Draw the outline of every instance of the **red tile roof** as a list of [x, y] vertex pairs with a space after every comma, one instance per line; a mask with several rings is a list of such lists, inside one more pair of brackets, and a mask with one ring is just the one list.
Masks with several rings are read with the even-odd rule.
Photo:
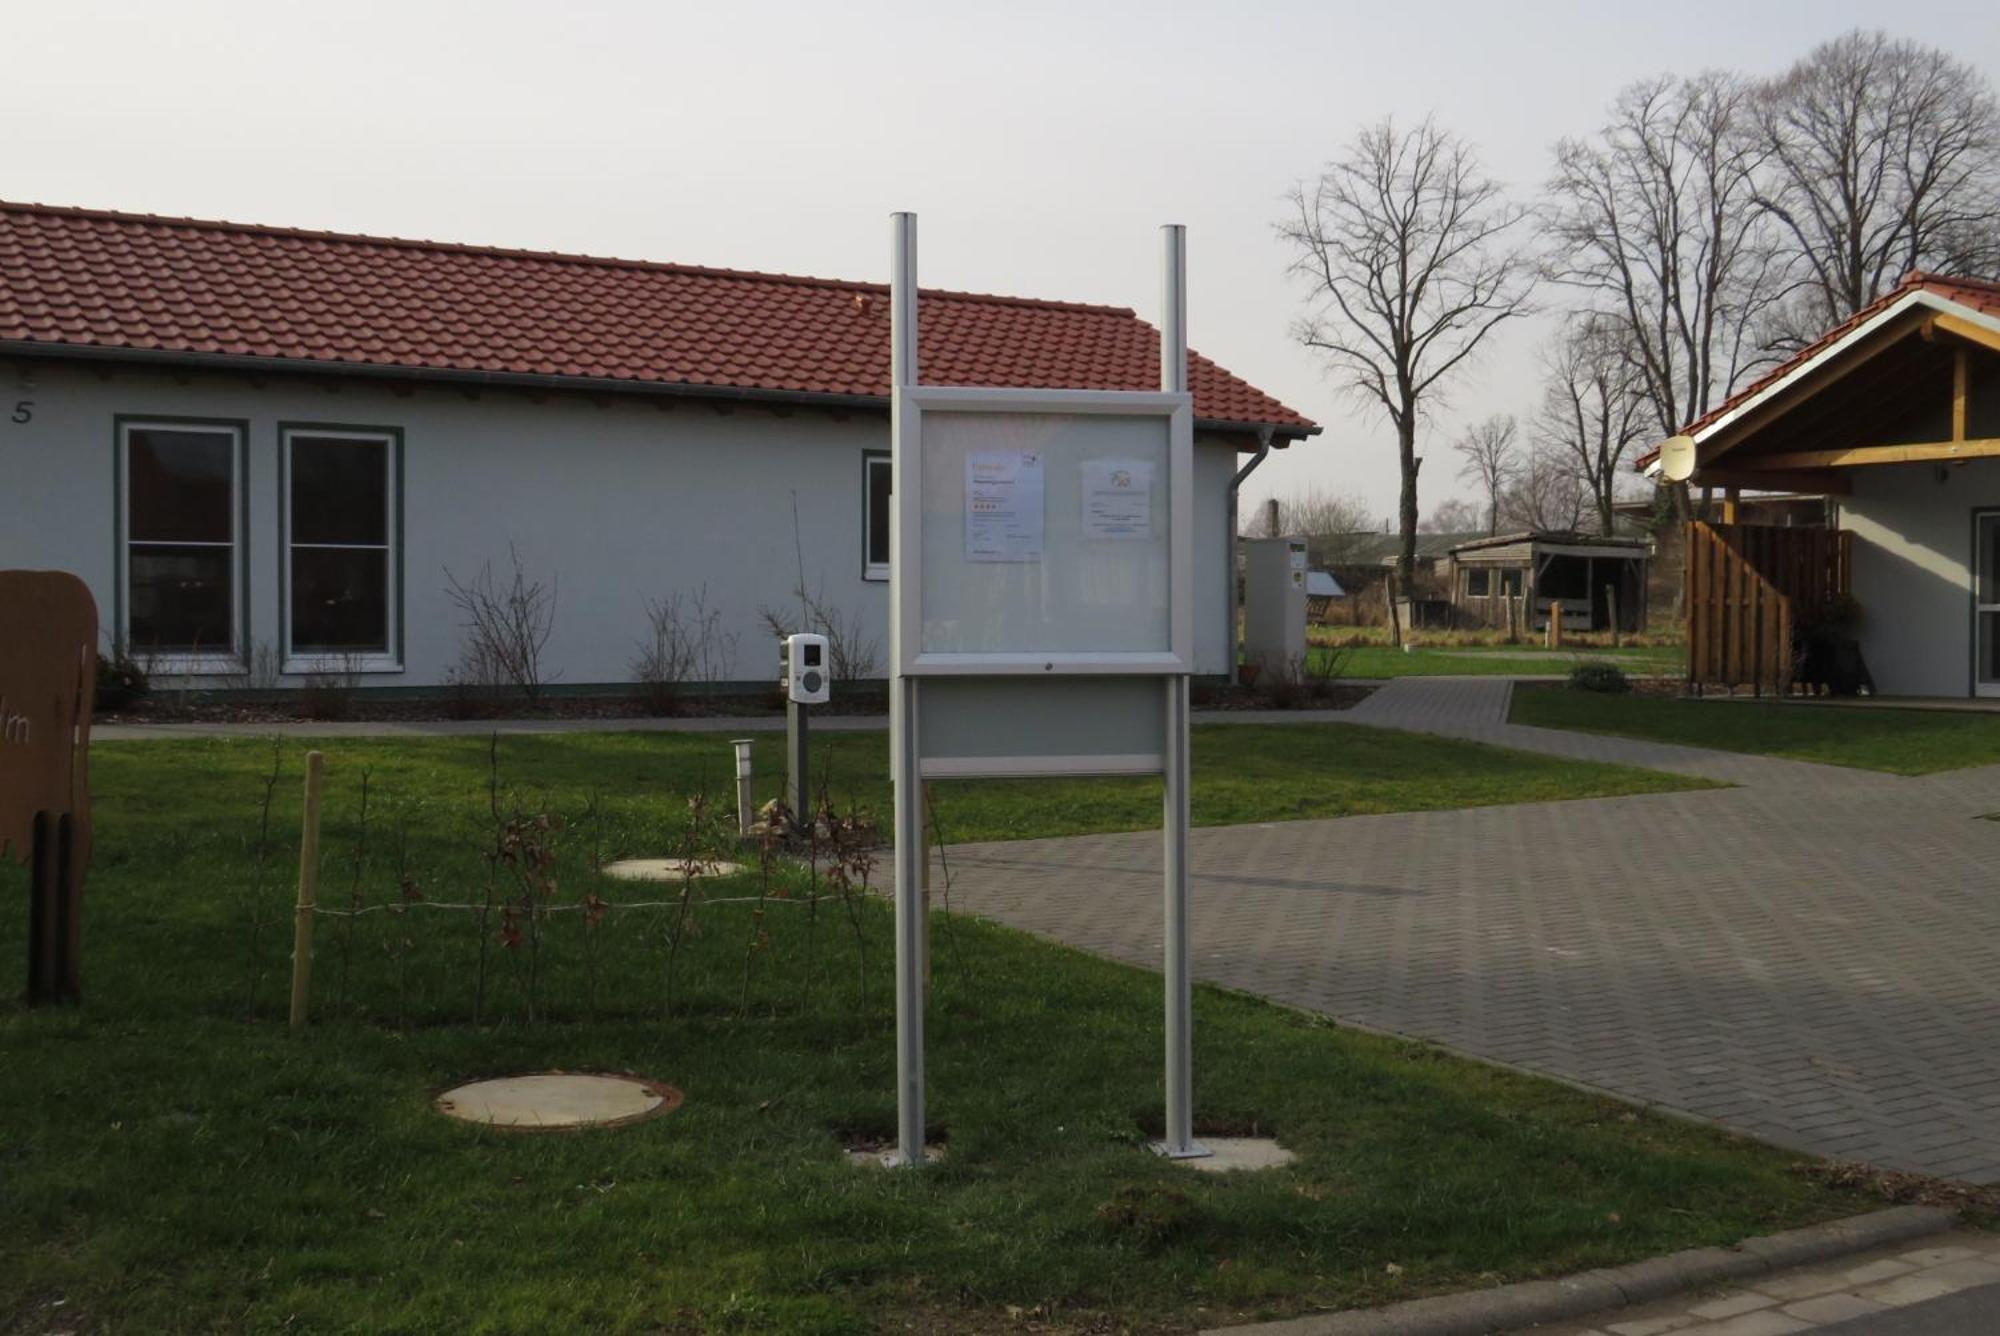
[[[1984, 314], [2000, 316], [2000, 282], [1934, 274], [1919, 270], [1909, 271], [1896, 287], [1831, 329], [1794, 355], [1683, 428], [1682, 433], [1693, 436], [1808, 363], [1849, 334], [1916, 291], [1926, 291]], [[1657, 448], [1637, 459], [1635, 466], [1644, 471], [1658, 456]]]
[[[0, 202], [0, 343], [148, 354], [270, 359], [471, 376], [554, 377], [806, 397], [887, 398], [890, 314], [884, 285]], [[920, 368], [925, 384], [1150, 390], [1158, 386], [1158, 332], [1125, 308], [925, 290], [920, 297]], [[1206, 359], [1189, 354], [1196, 415], [1202, 422], [1275, 426], [1282, 438], [1315, 433], [1315, 423]]]

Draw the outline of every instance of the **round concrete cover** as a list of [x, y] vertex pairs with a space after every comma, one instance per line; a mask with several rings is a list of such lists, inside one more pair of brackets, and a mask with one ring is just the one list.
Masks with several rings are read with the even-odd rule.
[[[685, 878], [686, 868], [680, 859], [638, 858], [615, 861], [605, 864], [602, 869], [605, 875], [618, 879], [636, 881], [678, 882]], [[741, 865], [723, 860], [707, 860], [697, 865], [695, 876], [713, 878], [730, 876], [742, 871]]]
[[523, 1129], [561, 1129], [630, 1123], [671, 1111], [681, 1102], [678, 1090], [634, 1076], [552, 1072], [471, 1082], [446, 1091], [436, 1100], [439, 1111], [457, 1119], [494, 1126]]

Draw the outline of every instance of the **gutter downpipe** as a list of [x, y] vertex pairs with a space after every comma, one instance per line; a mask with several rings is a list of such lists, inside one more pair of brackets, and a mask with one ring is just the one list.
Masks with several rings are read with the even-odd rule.
[[1227, 567], [1229, 596], [1227, 600], [1228, 622], [1225, 643], [1228, 682], [1231, 686], [1240, 685], [1240, 666], [1237, 653], [1237, 638], [1240, 615], [1240, 586], [1238, 570], [1239, 536], [1239, 494], [1242, 484], [1267, 458], [1272, 448], [1274, 429], [1267, 424], [1258, 429], [1258, 445], [1254, 456], [1235, 473], [1227, 489]]

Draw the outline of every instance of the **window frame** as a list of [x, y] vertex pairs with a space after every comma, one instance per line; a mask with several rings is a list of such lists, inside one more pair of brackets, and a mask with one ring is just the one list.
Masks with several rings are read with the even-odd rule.
[[874, 517], [872, 480], [877, 466], [890, 473], [891, 485], [886, 521], [892, 526], [895, 518], [892, 459], [892, 452], [884, 450], [863, 450], [862, 455], [862, 580], [870, 582], [887, 582], [890, 578], [890, 563], [887, 553], [879, 563], [871, 559], [870, 546]]
[[[117, 645], [136, 658], [142, 658], [148, 671], [173, 676], [239, 675], [248, 672], [249, 544], [249, 424], [248, 420], [154, 414], [115, 414], [114, 419], [114, 633]], [[151, 429], [167, 431], [205, 431], [233, 438], [230, 517], [232, 564], [230, 626], [234, 643], [223, 651], [153, 653], [133, 643], [130, 626], [131, 598], [131, 518], [130, 440], [133, 432]]]
[[[1492, 595], [1492, 575], [1491, 568], [1480, 566], [1467, 566], [1465, 570], [1465, 598], [1486, 598]], [[1479, 578], [1480, 587], [1476, 589], [1473, 586], [1475, 575]]]
[[[277, 423], [278, 486], [279, 642], [281, 671], [288, 676], [350, 671], [366, 674], [391, 674], [404, 672], [404, 436], [401, 427], [294, 421]], [[296, 651], [293, 642], [293, 554], [292, 481], [294, 440], [301, 437], [319, 439], [348, 439], [382, 444], [385, 448], [385, 581], [387, 646], [383, 651], [363, 654], [320, 654]], [[374, 550], [374, 545], [305, 544], [309, 546]]]

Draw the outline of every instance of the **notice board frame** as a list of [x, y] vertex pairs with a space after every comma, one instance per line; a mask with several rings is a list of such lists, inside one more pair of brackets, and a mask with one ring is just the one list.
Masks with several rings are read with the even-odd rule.
[[[1103, 674], [1130, 675], [1185, 675], [1193, 672], [1193, 408], [1188, 393], [950, 387], [906, 385], [896, 388], [897, 447], [892, 458], [895, 526], [891, 551], [923, 552], [925, 421], [945, 415], [978, 416], [1118, 417], [1156, 420], [1165, 434], [1167, 451], [1165, 544], [1167, 549], [1168, 635], [1161, 648], [1151, 651], [1069, 650], [1028, 646], [1002, 651], [926, 652], [923, 646], [924, 573], [921, 561], [891, 562], [901, 577], [892, 586], [896, 672], [910, 677]], [[1069, 498], [1048, 498], [1044, 506], [1065, 503]]]

